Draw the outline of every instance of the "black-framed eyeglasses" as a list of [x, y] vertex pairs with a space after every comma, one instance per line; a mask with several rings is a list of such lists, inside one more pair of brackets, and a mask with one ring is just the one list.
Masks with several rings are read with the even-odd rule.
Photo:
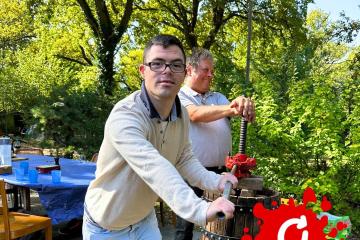
[[165, 70], [168, 66], [172, 72], [176, 73], [180, 73], [185, 71], [186, 67], [186, 65], [181, 63], [172, 63], [168, 64], [164, 62], [147, 62], [149, 63], [144, 63], [145, 66], [149, 66], [152, 71], [157, 72], [161, 72], [165, 71]]

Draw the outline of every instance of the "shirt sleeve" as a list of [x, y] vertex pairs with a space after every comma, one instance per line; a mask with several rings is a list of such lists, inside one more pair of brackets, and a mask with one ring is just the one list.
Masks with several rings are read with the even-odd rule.
[[182, 88], [181, 89], [178, 94], [179, 100], [180, 98], [181, 104], [185, 107], [186, 107], [190, 105], [197, 105], [192, 96], [190, 96], [190, 94], [186, 92], [186, 89]]
[[195, 157], [192, 152], [192, 148], [190, 143], [188, 141], [179, 162], [177, 163], [177, 167], [181, 175], [188, 181], [191, 186], [195, 186], [199, 188], [214, 192], [218, 191], [218, 184], [220, 180], [220, 175], [213, 172], [207, 170]]

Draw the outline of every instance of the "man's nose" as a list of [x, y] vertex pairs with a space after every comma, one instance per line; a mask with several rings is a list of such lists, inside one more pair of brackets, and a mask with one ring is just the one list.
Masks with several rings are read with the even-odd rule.
[[166, 64], [165, 67], [165, 69], [161, 72], [163, 73], [168, 72], [172, 72], [170, 68], [170, 64]]

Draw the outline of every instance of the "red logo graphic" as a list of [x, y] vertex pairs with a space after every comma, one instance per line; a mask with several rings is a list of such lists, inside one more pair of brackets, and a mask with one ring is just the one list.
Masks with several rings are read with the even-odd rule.
[[[311, 188], [307, 188], [304, 193], [303, 199], [303, 203], [296, 206], [293, 199], [289, 199], [289, 205], [282, 204], [276, 210], [270, 210], [265, 208], [262, 203], [257, 203], [254, 207], [253, 212], [255, 217], [259, 218], [260, 232], [256, 235], [255, 240], [325, 240], [336, 237], [338, 232], [347, 227], [347, 225], [341, 222], [334, 228], [332, 228], [328, 234], [324, 233], [324, 229], [328, 223], [328, 216], [323, 216], [319, 219], [312, 209], [307, 209], [307, 204], [311, 202], [316, 203], [317, 199], [315, 193]], [[330, 210], [332, 206], [325, 196], [321, 202], [321, 209], [325, 212]], [[240, 240], [253, 240], [244, 229], [245, 234]], [[277, 207], [277, 202], [273, 202], [272, 205]]]

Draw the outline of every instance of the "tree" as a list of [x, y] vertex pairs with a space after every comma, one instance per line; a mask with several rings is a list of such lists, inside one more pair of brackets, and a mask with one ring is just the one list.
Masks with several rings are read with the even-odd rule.
[[[134, 0], [127, 0], [123, 8], [121, 19], [120, 16], [120, 11], [112, 0], [110, 3], [111, 5], [111, 12], [110, 14], [109, 8], [104, 0], [95, 0], [95, 6], [94, 6], [97, 18], [96, 18], [93, 10], [86, 0], [77, 0], [77, 2], [81, 8], [85, 16], [87, 22], [92, 31], [94, 39], [97, 45], [98, 67], [100, 71], [99, 78], [100, 85], [105, 94], [109, 95], [113, 95], [113, 91], [115, 86], [114, 75], [114, 58], [116, 49], [120, 41], [127, 29], [133, 9], [133, 4]], [[114, 15], [114, 18], [111, 17], [111, 13]]]
[[[35, 38], [33, 17], [38, 8], [38, 1], [32, 1], [34, 5], [30, 5], [30, 1], [9, 1], [1, 0], [0, 3], [0, 82], [0, 112], [10, 113], [13, 112], [21, 112], [27, 107], [22, 103], [34, 104], [33, 98], [34, 90], [27, 84], [22, 82], [17, 76], [17, 71], [18, 61], [16, 52], [25, 48]], [[23, 90], [20, 86], [24, 86]]]
[[[147, 13], [147, 18], [136, 19], [141, 23], [136, 30], [141, 31], [148, 29], [153, 32], [155, 28], [161, 31], [167, 31], [181, 34], [186, 42], [189, 49], [200, 46], [209, 50], [215, 44], [219, 43], [221, 39], [229, 33], [223, 29], [230, 21], [235, 19], [236, 24], [246, 25], [247, 21], [248, 1], [212, 0], [195, 0], [182, 2], [174, 1], [152, 0], [140, 9]], [[273, 31], [277, 31], [279, 35], [286, 37], [286, 33], [290, 33], [296, 40], [304, 36], [302, 23], [306, 16], [306, 7], [310, 0], [301, 1], [283, 0], [278, 2], [273, 3], [269, 1], [253, 1], [254, 6], [253, 10], [254, 18], [254, 22], [267, 27]]]
[[[358, 233], [360, 211], [356, 211], [360, 197], [358, 191], [353, 191], [358, 185], [360, 173], [359, 164], [359, 152], [357, 134], [359, 124], [357, 112], [358, 106], [359, 84], [357, 72], [356, 55], [359, 49], [350, 49], [343, 41], [339, 43], [331, 35], [337, 29], [332, 27], [332, 23], [326, 21], [326, 15], [315, 12], [307, 17], [308, 40], [299, 46], [295, 52], [290, 49], [279, 46], [278, 51], [273, 52], [272, 65], [264, 65], [260, 68], [262, 75], [256, 74], [257, 66], [254, 75], [257, 79], [254, 84], [257, 107], [257, 123], [250, 128], [250, 137], [251, 149], [258, 157], [258, 174], [263, 176], [268, 183], [282, 191], [283, 196], [290, 194], [300, 196], [306, 187], [310, 186], [320, 195], [328, 195], [334, 206], [334, 214], [349, 215], [354, 224], [353, 229]], [[278, 75], [278, 68], [288, 69], [284, 94], [278, 91], [278, 85], [273, 84]], [[293, 60], [285, 56], [293, 56]]]
[[33, 9], [32, 11], [28, 1], [12, 1], [0, 0], [0, 29], [1, 27], [0, 36], [0, 48], [2, 57], [4, 57], [4, 50], [15, 50], [22, 47], [26, 43], [30, 41], [34, 37], [33, 30], [34, 30], [32, 17], [34, 13], [33, 12], [36, 8], [36, 4], [33, 5]]

